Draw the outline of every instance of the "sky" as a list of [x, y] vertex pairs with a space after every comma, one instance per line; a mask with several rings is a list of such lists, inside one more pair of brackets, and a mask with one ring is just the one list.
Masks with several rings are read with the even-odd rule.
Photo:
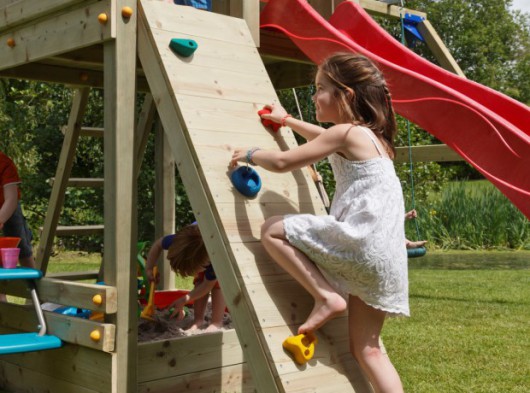
[[527, 13], [530, 13], [530, 0], [513, 0], [513, 8], [516, 9], [520, 10]]

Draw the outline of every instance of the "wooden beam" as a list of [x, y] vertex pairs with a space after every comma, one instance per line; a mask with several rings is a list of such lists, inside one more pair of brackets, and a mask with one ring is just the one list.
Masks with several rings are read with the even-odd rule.
[[[115, 351], [112, 355], [112, 393], [129, 393], [137, 390], [137, 336], [138, 332], [137, 309], [137, 266], [136, 253], [137, 231], [137, 210], [136, 203], [137, 183], [134, 171], [135, 154], [134, 139], [136, 104], [136, 54], [138, 4], [136, 0], [114, 0], [115, 32], [115, 40], [106, 42], [104, 48], [104, 125], [106, 132], [104, 140], [104, 176], [105, 180], [104, 197], [105, 209], [104, 264], [104, 282], [117, 288], [118, 312], [105, 318], [116, 326], [116, 344]], [[121, 11], [126, 6], [134, 12], [128, 17], [122, 16]]]
[[427, 45], [435, 57], [443, 68], [460, 76], [465, 78], [465, 74], [459, 66], [442, 40], [438, 35], [431, 23], [428, 20], [424, 20], [417, 25], [419, 31], [425, 40]]
[[[111, 324], [102, 323], [76, 317], [64, 315], [48, 311], [43, 311], [48, 329], [47, 332], [58, 337], [63, 341], [80, 345], [102, 351], [109, 352], [113, 351], [115, 339], [115, 326]], [[36, 317], [35, 310], [32, 306], [28, 307], [10, 303], [0, 304], [0, 315], [2, 319], [2, 326], [20, 331], [36, 331], [38, 322]], [[95, 330], [99, 331], [100, 340], [95, 340], [91, 339], [90, 334]]]
[[417, 11], [406, 8], [402, 8], [397, 5], [392, 5], [378, 1], [374, 0], [348, 0], [354, 2], [360, 5], [370, 14], [376, 16], [381, 16], [388, 17], [396, 19], [400, 19], [401, 15], [405, 13], [418, 16], [423, 18], [427, 18], [427, 14], [422, 12]]
[[36, 2], [32, 0], [10, 1], [6, 4], [5, 0], [0, 5], [0, 32], [38, 19], [42, 19], [47, 16], [72, 7], [77, 5], [80, 3], [88, 3], [96, 1], [94, 0], [90, 1], [76, 0], [41, 0]]
[[[411, 147], [412, 155], [412, 162], [442, 162], [461, 161], [465, 161], [460, 155], [444, 144], [434, 145], [415, 146]], [[409, 162], [409, 147], [398, 147], [396, 151], [395, 163]]]
[[[155, 193], [155, 239], [175, 232], [175, 159], [172, 153], [166, 133], [165, 133], [159, 117], [156, 122], [155, 135], [155, 175], [155, 189], [160, 191]], [[175, 277], [168, 265], [167, 260], [167, 251], [164, 251], [159, 258], [158, 263], [161, 278], [160, 287], [163, 289], [171, 289], [175, 288]]]
[[112, 17], [105, 26], [98, 22], [97, 14], [105, 13], [111, 17], [111, 0], [93, 3], [85, 7], [75, 9], [52, 18], [45, 19], [20, 28], [14, 31], [7, 31], [0, 35], [0, 42], [5, 43], [10, 39], [14, 40], [14, 46], [0, 45], [0, 56], [1, 60], [0, 69], [5, 69], [26, 63], [35, 61], [69, 51], [85, 47], [111, 39]]

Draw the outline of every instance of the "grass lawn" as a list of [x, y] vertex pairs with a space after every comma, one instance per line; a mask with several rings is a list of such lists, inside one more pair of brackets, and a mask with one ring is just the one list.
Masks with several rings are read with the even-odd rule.
[[[530, 391], [530, 251], [509, 252], [429, 252], [426, 257], [411, 259], [409, 271], [411, 318], [388, 319], [383, 332], [385, 346], [404, 383], [405, 391], [409, 393], [455, 393], [462, 392], [485, 393], [525, 393]], [[48, 272], [90, 270], [98, 270], [101, 256], [83, 253], [62, 253], [52, 259]], [[191, 289], [191, 279], [177, 279], [176, 287], [180, 289]]]
[[388, 353], [402, 378], [406, 392], [481, 392], [522, 392], [530, 392], [530, 347], [529, 343], [530, 309], [530, 252], [498, 252], [476, 253], [465, 252], [471, 257], [467, 263], [460, 257], [461, 253], [440, 253], [440, 258], [422, 261], [422, 258], [411, 260], [409, 273], [411, 318], [388, 320], [383, 331], [383, 337]]

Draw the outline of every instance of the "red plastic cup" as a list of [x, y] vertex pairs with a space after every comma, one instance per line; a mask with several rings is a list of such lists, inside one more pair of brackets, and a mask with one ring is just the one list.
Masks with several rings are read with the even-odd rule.
[[0, 251], [2, 258], [2, 264], [4, 268], [12, 269], [17, 267], [20, 252], [20, 248], [1, 248]]

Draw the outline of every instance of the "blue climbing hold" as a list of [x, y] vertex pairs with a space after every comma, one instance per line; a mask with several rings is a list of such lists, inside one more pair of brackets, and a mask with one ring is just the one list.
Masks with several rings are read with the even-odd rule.
[[191, 39], [185, 39], [173, 38], [170, 42], [170, 47], [173, 51], [179, 55], [184, 57], [188, 57], [192, 55], [198, 47], [197, 42]]
[[248, 166], [242, 166], [237, 169], [231, 174], [231, 180], [235, 188], [242, 194], [248, 197], [253, 197], [260, 191], [261, 187], [261, 179], [258, 173], [252, 168]]

